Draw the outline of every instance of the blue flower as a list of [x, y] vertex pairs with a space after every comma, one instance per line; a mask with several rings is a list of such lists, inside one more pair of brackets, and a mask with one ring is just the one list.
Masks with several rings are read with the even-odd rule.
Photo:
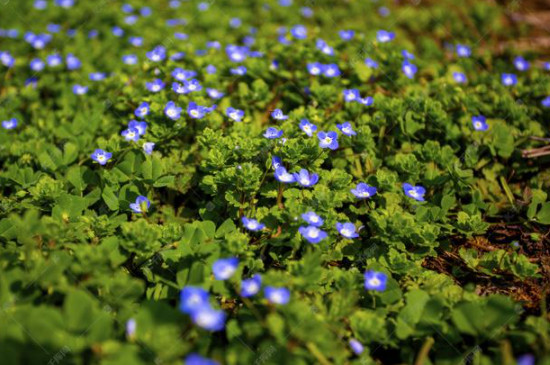
[[383, 43], [389, 42], [393, 40], [395, 37], [395, 33], [386, 31], [384, 30], [379, 30], [376, 35], [378, 42]]
[[337, 77], [341, 75], [341, 73], [337, 65], [335, 64], [329, 64], [323, 66], [323, 75], [326, 77]]
[[192, 118], [196, 119], [200, 119], [204, 117], [207, 111], [205, 107], [197, 105], [195, 102], [190, 102], [187, 109], [188, 115]]
[[453, 79], [458, 83], [466, 83], [467, 81], [466, 75], [463, 73], [458, 72], [454, 72], [453, 75]]
[[140, 15], [143, 17], [149, 17], [152, 13], [152, 11], [150, 7], [145, 6], [140, 9]]
[[112, 29], [112, 34], [116, 37], [122, 37], [124, 35], [124, 31], [121, 27], [117, 26], [114, 26]]
[[149, 209], [151, 204], [148, 198], [141, 195], [137, 197], [135, 202], [128, 205], [133, 212], [138, 214], [147, 212]]
[[542, 100], [541, 103], [545, 108], [550, 108], [550, 96], [548, 96]]
[[112, 153], [107, 152], [101, 149], [96, 149], [91, 155], [92, 159], [97, 162], [101, 165], [105, 165], [112, 156]]
[[172, 71], [172, 76], [179, 81], [183, 82], [184, 81], [190, 78], [195, 77], [197, 73], [195, 71], [187, 70], [181, 68], [177, 68]]
[[219, 331], [223, 329], [225, 325], [226, 315], [223, 311], [214, 309], [208, 306], [202, 306], [191, 312], [191, 318], [195, 324], [204, 329], [211, 331]]
[[201, 288], [197, 287], [190, 286], [186, 286], [181, 290], [180, 295], [180, 304], [179, 308], [181, 312], [189, 314], [200, 308], [205, 306], [209, 306], [208, 298], [209, 298], [208, 292]]
[[301, 10], [300, 11], [301, 15], [307, 18], [311, 18], [313, 15], [313, 10], [309, 7], [303, 7], [299, 9]]
[[410, 52], [406, 50], [402, 50], [402, 55], [406, 60], [410, 60], [415, 59], [415, 55]]
[[354, 339], [350, 339], [349, 342], [349, 344], [352, 350], [356, 355], [360, 355], [364, 350], [364, 348], [363, 346], [358, 340]]
[[184, 58], [185, 56], [185, 52], [183, 52], [179, 51], [181, 52], [176, 52], [174, 53], [170, 56], [170, 60], [174, 61], [178, 61]]
[[244, 66], [238, 66], [238, 67], [230, 69], [230, 72], [231, 74], [241, 76], [246, 74], [247, 72], [247, 68]]
[[402, 64], [402, 70], [406, 77], [407, 77], [410, 79], [412, 79], [416, 73], [417, 71], [417, 66], [411, 63], [407, 60], [404, 60]]
[[374, 68], [374, 69], [378, 68], [378, 63], [372, 59], [370, 58], [366, 58], [365, 60], [365, 64], [370, 68]]
[[274, 155], [273, 157], [272, 155], [272, 167], [273, 169], [277, 169], [277, 168], [282, 166], [282, 159], [279, 157]]
[[295, 181], [300, 185], [304, 187], [310, 187], [314, 185], [318, 182], [319, 178], [318, 174], [308, 172], [306, 169], [301, 169], [298, 173], [294, 173]]
[[43, 10], [47, 8], [48, 2], [45, 0], [36, 0], [33, 5], [35, 9], [39, 10]]
[[173, 82], [172, 85], [172, 90], [178, 94], [186, 94], [187, 92], [187, 90], [184, 85], [181, 84], [177, 82]]
[[301, 216], [308, 224], [312, 226], [319, 227], [323, 225], [324, 221], [321, 217], [314, 212], [313, 211], [309, 211], [309, 212], [302, 214]]
[[343, 91], [344, 101], [347, 102], [357, 101], [360, 97], [360, 95], [359, 90], [355, 89], [344, 89]]
[[516, 365], [535, 365], [535, 356], [531, 354], [526, 354], [519, 356], [517, 359]]
[[349, 41], [349, 40], [353, 39], [354, 35], [355, 35], [355, 31], [351, 30], [341, 30], [338, 32], [341, 39], [345, 41]]
[[143, 118], [149, 114], [150, 108], [149, 104], [146, 102], [142, 102], [136, 109], [134, 112], [135, 116], [139, 118]]
[[354, 131], [350, 122], [345, 122], [341, 124], [337, 124], [337, 128], [345, 135], [348, 136], [352, 136], [356, 135], [356, 132]]
[[317, 130], [317, 126], [311, 123], [306, 119], [302, 119], [299, 125], [300, 129], [310, 137], [312, 137], [314, 132]]
[[130, 338], [134, 337], [136, 332], [137, 327], [137, 323], [135, 319], [134, 318], [130, 318], [126, 323], [125, 327], [126, 329], [126, 336]]
[[279, 130], [273, 127], [269, 127], [264, 134], [264, 138], [265, 137], [269, 139], [275, 139], [279, 138], [283, 135], [283, 131], [281, 130]]
[[39, 72], [43, 70], [45, 66], [45, 64], [41, 59], [37, 58], [34, 59], [29, 62], [29, 66], [32, 71]]
[[[186, 357], [184, 361], [184, 365], [219, 365], [219, 363], [215, 361], [205, 357], [201, 356], [200, 355], [195, 353], [191, 353]], [[174, 1], [170, 2], [174, 4]]]
[[403, 187], [404, 193], [408, 196], [418, 201], [424, 201], [424, 195], [426, 191], [424, 187], [420, 186], [414, 186], [410, 184], [404, 182]]
[[132, 54], [127, 54], [129, 55], [124, 55], [122, 58], [123, 63], [127, 65], [133, 65], [137, 64], [138, 60], [138, 58], [137, 56]]
[[206, 72], [209, 74], [215, 74], [217, 72], [217, 68], [213, 65], [212, 66], [211, 64], [206, 67]]
[[219, 259], [213, 263], [212, 270], [216, 280], [226, 280], [232, 277], [237, 270], [239, 263], [239, 259], [235, 257], [224, 259]]
[[517, 77], [515, 74], [503, 73], [501, 76], [501, 80], [503, 85], [508, 86], [512, 86], [517, 84]]
[[244, 117], [244, 111], [242, 110], [236, 109], [232, 107], [228, 107], [226, 110], [226, 115], [234, 121], [237, 122], [241, 122], [243, 117]]
[[68, 69], [71, 70], [75, 70], [81, 68], [81, 62], [77, 57], [72, 54], [68, 54], [66, 57], [66, 64]]
[[305, 227], [303, 226], [299, 227], [298, 231], [309, 243], [316, 244], [327, 237], [328, 236], [326, 232], [313, 225], [312, 225]]
[[271, 303], [276, 304], [281, 304], [283, 305], [288, 303], [290, 299], [290, 292], [287, 288], [279, 287], [266, 286], [264, 289], [264, 295], [267, 300]]
[[166, 105], [164, 111], [165, 115], [169, 118], [173, 120], [176, 120], [180, 118], [180, 113], [181, 115], [182, 108], [177, 106], [173, 101], [169, 101]]
[[307, 66], [308, 72], [312, 75], [317, 76], [315, 75], [320, 75], [323, 71], [323, 69], [324, 65], [318, 62], [314, 62], [312, 63], [308, 63]]
[[225, 94], [222, 92], [212, 88], [206, 88], [206, 91], [210, 98], [217, 100], [218, 99], [222, 98]]
[[48, 55], [46, 59], [48, 66], [52, 67], [56, 67], [62, 64], [63, 60], [61, 56], [57, 54], [52, 54], [54, 55]]
[[121, 134], [125, 139], [127, 141], [133, 141], [135, 142], [139, 140], [140, 136], [138, 129], [134, 128], [129, 128], [121, 132]]
[[362, 199], [369, 198], [373, 196], [377, 193], [377, 188], [369, 185], [365, 183], [358, 183], [355, 189], [351, 189], [351, 193], [356, 197]]
[[88, 89], [88, 87], [76, 84], [75, 86], [74, 84], [72, 90], [75, 95], [83, 95], [87, 93]]
[[355, 225], [352, 223], [346, 222], [348, 223], [343, 223], [337, 222], [336, 224], [336, 228], [343, 237], [350, 239], [359, 237], [359, 235], [356, 231]]
[[73, 6], [75, 1], [73, 0], [55, 0], [55, 5], [56, 5], [63, 8], [69, 8]]
[[517, 70], [521, 71], [525, 71], [529, 69], [529, 62], [524, 59], [523, 57], [519, 56], [514, 59], [514, 64]]
[[316, 47], [323, 53], [330, 56], [334, 55], [334, 49], [327, 44], [323, 39], [318, 39], [316, 42]]
[[366, 106], [368, 106], [372, 105], [374, 101], [373, 97], [369, 97], [371, 96], [363, 98], [358, 99], [358, 102]]
[[322, 148], [328, 148], [332, 150], [336, 150], [339, 146], [338, 141], [338, 137], [337, 133], [333, 131], [328, 131], [330, 132], [319, 132], [317, 135], [320, 142], [319, 145]]
[[2, 121], [2, 127], [7, 130], [13, 129], [17, 127], [18, 123], [17, 118], [13, 118], [8, 120]]
[[291, 33], [294, 38], [299, 39], [303, 39], [307, 38], [307, 29], [305, 26], [301, 25], [296, 25], [291, 29]]
[[151, 142], [146, 142], [143, 144], [143, 148], [144, 152], [148, 155], [151, 155], [155, 146], [155, 143]]
[[254, 219], [243, 216], [241, 220], [245, 228], [251, 231], [259, 231], [265, 228], [265, 225]]
[[249, 51], [248, 47], [243, 46], [229, 45], [226, 48], [226, 53], [229, 59], [233, 62], [241, 62], [245, 60], [247, 58]]
[[276, 120], [284, 120], [288, 119], [288, 116], [283, 113], [281, 109], [276, 109], [272, 111], [271, 116]]
[[259, 274], [255, 274], [252, 278], [248, 279], [242, 280], [241, 285], [241, 296], [244, 297], [250, 297], [258, 293], [261, 287], [261, 281], [262, 283], [261, 277]]
[[131, 38], [130, 36], [128, 40], [131, 45], [135, 47], [139, 47], [143, 45], [143, 37], [139, 37], [133, 36]]
[[475, 130], [478, 131], [486, 131], [489, 127], [487, 123], [486, 124], [486, 119], [483, 115], [479, 115], [477, 116], [473, 116], [472, 119], [472, 124]]
[[387, 275], [381, 272], [377, 272], [372, 270], [367, 270], [364, 274], [365, 283], [364, 284], [367, 290], [383, 291], [386, 289], [387, 281]]
[[550, 69], [550, 62], [544, 62], [543, 65], [543, 69], [547, 71], [549, 71]]
[[274, 175], [276, 180], [283, 183], [292, 183], [296, 182], [295, 176], [287, 171], [285, 167], [281, 166], [280, 166], [275, 169], [275, 171]]
[[163, 81], [160, 79], [156, 79], [151, 82], [146, 82], [146, 87], [149, 91], [154, 92], [154, 93], [159, 92], [164, 89], [165, 85]]
[[198, 80], [194, 79], [188, 81], [186, 80], [183, 81], [185, 90], [186, 90], [186, 93], [189, 93], [202, 90], [202, 86]]
[[385, 17], [386, 17], [390, 14], [390, 10], [386, 7], [384, 6], [382, 6], [378, 8], [378, 12], [380, 16]]
[[150, 60], [154, 62], [158, 62], [163, 61], [166, 57], [166, 48], [160, 45], [156, 47], [151, 51], [146, 53], [146, 57]]
[[456, 47], [456, 52], [459, 57], [470, 57], [471, 55], [471, 48], [465, 45], [459, 44], [457, 44]]

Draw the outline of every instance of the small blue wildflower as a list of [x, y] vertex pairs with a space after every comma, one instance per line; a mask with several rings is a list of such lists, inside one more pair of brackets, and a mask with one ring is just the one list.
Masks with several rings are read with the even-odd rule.
[[145, 6], [140, 9], [140, 15], [143, 17], [149, 17], [152, 13], [152, 9], [149, 7]]
[[66, 57], [66, 64], [68, 69], [71, 70], [75, 70], [81, 68], [81, 60], [72, 54], [68, 54]]
[[516, 365], [535, 365], [535, 356], [531, 354], [526, 354], [519, 356], [517, 359]]
[[467, 81], [466, 75], [463, 73], [458, 72], [454, 72], [453, 75], [453, 79], [458, 83], [466, 83]]
[[233, 62], [241, 62], [245, 60], [247, 58], [249, 51], [248, 47], [243, 46], [229, 45], [226, 48], [226, 53], [229, 59]]
[[143, 102], [135, 109], [134, 113], [137, 118], [143, 118], [149, 114], [150, 108], [149, 104], [147, 102]]
[[346, 102], [350, 102], [357, 101], [360, 97], [360, 95], [359, 90], [355, 89], [344, 89], [343, 91], [344, 101]]
[[287, 288], [279, 287], [266, 286], [264, 289], [264, 296], [270, 303], [283, 305], [288, 303], [290, 299], [290, 292]]
[[316, 42], [316, 47], [323, 53], [327, 55], [332, 56], [334, 55], [334, 49], [327, 44], [323, 39], [317, 39]]
[[390, 13], [390, 12], [389, 8], [385, 7], [386, 6], [382, 6], [378, 8], [378, 12], [380, 16], [385, 17], [387, 17]]
[[273, 127], [269, 127], [264, 134], [264, 138], [265, 137], [269, 139], [275, 139], [279, 138], [283, 135], [283, 131], [281, 130], [279, 130]]
[[204, 117], [207, 111], [205, 107], [197, 105], [195, 102], [190, 102], [187, 109], [188, 115], [192, 118], [196, 119], [200, 119]]
[[420, 186], [414, 186], [410, 184], [404, 182], [403, 186], [404, 194], [418, 201], [424, 201], [424, 195], [426, 191], [424, 187]]
[[323, 67], [325, 66], [318, 62], [313, 62], [315, 63], [308, 63], [307, 66], [308, 72], [312, 75], [317, 76], [315, 75], [320, 75], [323, 71]]
[[514, 59], [514, 64], [517, 70], [520, 71], [524, 71], [528, 70], [530, 66], [528, 61], [526, 61], [523, 57], [519, 56]]
[[52, 67], [56, 67], [62, 64], [63, 60], [61, 56], [57, 54], [52, 54], [54, 55], [48, 55], [46, 59], [48, 66]]
[[147, 123], [143, 121], [141, 121], [131, 120], [128, 125], [128, 128], [133, 128], [137, 129], [139, 135], [141, 136], [145, 135], [147, 127]]
[[230, 257], [232, 258], [219, 259], [213, 263], [212, 270], [216, 280], [226, 280], [233, 276], [237, 270], [239, 263], [239, 259], [235, 257]]
[[226, 115], [234, 121], [237, 122], [241, 122], [243, 117], [244, 117], [244, 111], [239, 109], [236, 109], [232, 107], [228, 107], [226, 110]]
[[208, 297], [209, 297], [208, 292], [201, 288], [197, 287], [190, 286], [186, 286], [181, 290], [180, 295], [180, 303], [179, 307], [180, 311], [184, 313], [189, 314], [200, 308], [200, 307], [209, 306]]
[[128, 41], [132, 46], [137, 47], [141, 47], [143, 44], [143, 37], [141, 37], [131, 36], [133, 37], [129, 37]]
[[260, 274], [255, 274], [252, 278], [248, 279], [242, 280], [241, 285], [241, 296], [244, 297], [249, 297], [253, 296], [259, 292], [261, 288], [261, 282], [262, 282]]
[[221, 48], [221, 43], [218, 41], [210, 41], [206, 43], [206, 47], [208, 48], [219, 49]]
[[206, 67], [206, 72], [209, 74], [215, 74], [217, 72], [217, 68], [213, 65], [212, 66], [211, 64]]
[[88, 92], [88, 88], [87, 86], [83, 86], [78, 84], [74, 84], [76, 85], [73, 85], [73, 89], [72, 90], [75, 95], [83, 95], [87, 93]]
[[349, 222], [343, 223], [337, 222], [336, 224], [336, 228], [343, 237], [350, 239], [359, 237], [359, 233], [356, 233], [356, 229], [354, 224]]
[[365, 60], [365, 64], [370, 68], [374, 68], [374, 69], [378, 68], [378, 63], [372, 59], [370, 58], [366, 58]]
[[177, 106], [173, 101], [169, 101], [166, 105], [164, 111], [165, 115], [169, 118], [173, 120], [176, 120], [180, 118], [180, 113], [181, 115], [182, 108]]
[[137, 197], [135, 202], [130, 204], [129, 205], [130, 209], [135, 213], [137, 214], [146, 213], [149, 209], [151, 204], [148, 198], [144, 196], [141, 195]]
[[508, 86], [512, 86], [517, 84], [517, 77], [515, 74], [503, 73], [501, 76], [501, 80], [503, 85]]
[[123, 36], [125, 32], [124, 31], [121, 27], [117, 26], [114, 26], [112, 29], [112, 34], [116, 37], [121, 37]]
[[134, 10], [133, 6], [130, 4], [126, 3], [121, 6], [121, 10], [125, 13], [132, 13]]
[[188, 81], [186, 80], [183, 81], [184, 85], [184, 89], [186, 90], [186, 93], [189, 93], [202, 90], [202, 86], [198, 80], [197, 79], [193, 79]]
[[355, 35], [355, 31], [351, 30], [340, 30], [338, 33], [341, 39], [345, 41], [349, 41], [349, 40], [353, 39], [354, 35]]
[[195, 71], [182, 69], [183, 68], [175, 68], [172, 72], [172, 76], [177, 80], [181, 82], [194, 77], [198, 74]]
[[547, 71], [549, 71], [550, 69], [550, 62], [544, 62], [543, 65], [543, 69]]
[[[202, 356], [196, 353], [189, 353], [191, 354], [187, 355], [184, 361], [184, 365], [219, 365], [219, 363], [211, 359]], [[178, 3], [179, 5], [179, 1], [171, 1], [171, 5], [173, 3]]]
[[148, 90], [155, 93], [159, 92], [164, 89], [165, 85], [165, 83], [160, 79], [156, 79], [151, 82], [146, 82], [146, 86], [147, 90]]
[[377, 188], [369, 185], [365, 183], [358, 183], [355, 189], [351, 189], [351, 193], [356, 197], [362, 199], [369, 198], [373, 196], [377, 193]]
[[151, 142], [146, 142], [143, 144], [143, 148], [144, 152], [148, 155], [151, 155], [155, 146], [155, 143]]
[[378, 30], [376, 36], [378, 42], [383, 43], [384, 43], [392, 41], [395, 37], [395, 33], [386, 31], [384, 30]]
[[241, 220], [245, 228], [251, 231], [257, 231], [261, 230], [265, 228], [265, 225], [254, 219], [243, 216]]
[[548, 96], [542, 100], [541, 103], [545, 108], [550, 108], [550, 96]]
[[337, 133], [333, 131], [328, 131], [330, 132], [319, 132], [317, 135], [320, 142], [319, 145], [322, 148], [328, 148], [332, 150], [336, 150], [339, 146], [338, 141], [338, 137]]
[[93, 72], [89, 74], [89, 79], [92, 81], [101, 81], [105, 79], [107, 75], [105, 74], [107, 73], [99, 72]]
[[238, 66], [238, 67], [230, 69], [230, 73], [233, 75], [243, 76], [244, 75], [247, 73], [247, 68], [244, 66]]
[[154, 62], [158, 62], [163, 61], [166, 57], [166, 48], [162, 46], [156, 46], [154, 49], [149, 52], [146, 53], [146, 57], [150, 60]]
[[301, 169], [298, 173], [294, 173], [294, 175], [296, 182], [300, 185], [304, 187], [310, 187], [314, 185], [318, 182], [319, 178], [318, 174], [308, 172], [306, 169]]
[[301, 15], [306, 18], [311, 18], [313, 15], [313, 10], [309, 7], [302, 7], [300, 10]]
[[2, 122], [2, 127], [7, 130], [13, 129], [17, 127], [18, 123], [18, 122], [17, 118], [11, 118], [11, 119], [3, 121]]
[[210, 3], [206, 2], [200, 2], [197, 6], [198, 10], [201, 11], [205, 11], [209, 9], [210, 5]]
[[40, 59], [39, 58], [35, 58], [30, 61], [29, 66], [32, 71], [38, 72], [42, 71], [45, 67], [45, 63]]
[[310, 137], [312, 137], [314, 132], [317, 130], [317, 126], [309, 122], [310, 121], [306, 119], [302, 119], [299, 125], [300, 129]]
[[43, 10], [47, 8], [48, 2], [45, 0], [36, 0], [33, 5], [35, 9], [39, 10]]
[[275, 169], [275, 171], [274, 175], [276, 180], [283, 183], [292, 183], [296, 182], [295, 176], [287, 171], [285, 167], [281, 166], [280, 166]]
[[358, 99], [358, 102], [366, 106], [370, 106], [372, 105], [374, 101], [373, 97], [369, 97], [371, 96], [363, 98]]
[[310, 212], [303, 213], [301, 216], [308, 224], [312, 226], [319, 227], [323, 225], [324, 221], [321, 217], [314, 212], [312, 211], [308, 211]]
[[272, 167], [273, 169], [277, 169], [277, 168], [282, 166], [282, 159], [280, 157], [273, 155], [272, 158]]
[[298, 229], [299, 233], [310, 243], [315, 244], [319, 243], [320, 241], [324, 239], [328, 236], [326, 232], [322, 230], [315, 226], [310, 225], [306, 227], [302, 226]]
[[415, 55], [410, 52], [406, 50], [402, 50], [402, 52], [401, 52], [403, 57], [407, 60], [411, 60], [415, 59]]
[[222, 330], [225, 326], [226, 315], [223, 311], [214, 309], [208, 306], [204, 306], [194, 310], [191, 314], [191, 318], [195, 324], [202, 328], [213, 332]]
[[281, 109], [276, 109], [272, 111], [271, 116], [276, 120], [284, 120], [288, 119], [288, 116], [283, 113]]
[[123, 63], [127, 65], [134, 65], [138, 63], [138, 58], [136, 55], [132, 54], [127, 54], [129, 55], [124, 55], [122, 58]]
[[55, 5], [64, 8], [70, 8], [73, 6], [74, 6], [75, 1], [73, 0], [55, 0]]
[[206, 91], [209, 97], [216, 100], [222, 98], [225, 94], [222, 92], [212, 88], [206, 88]]
[[406, 77], [407, 77], [410, 79], [412, 79], [416, 73], [417, 71], [417, 66], [411, 63], [407, 60], [404, 60], [402, 64], [402, 70]]
[[459, 44], [457, 44], [456, 47], [456, 52], [459, 57], [463, 57], [466, 58], [471, 56], [471, 48], [465, 45]]
[[345, 122], [341, 124], [337, 124], [337, 128], [345, 135], [348, 136], [352, 136], [356, 135], [356, 132], [354, 131], [350, 122]]
[[88, 37], [89, 39], [93, 39], [97, 37], [99, 33], [98, 30], [94, 29], [88, 32]]
[[179, 51], [174, 53], [170, 56], [170, 60], [174, 61], [178, 61], [184, 58], [186, 54], [184, 53], [186, 52]]
[[380, 291], [380, 292], [386, 290], [387, 280], [387, 275], [381, 272], [377, 272], [372, 270], [369, 270], [364, 273], [364, 277], [365, 281], [364, 283], [365, 289], [369, 290]]
[[486, 121], [486, 120], [485, 116], [481, 115], [477, 115], [479, 116], [473, 116], [472, 119], [472, 124], [475, 130], [478, 131], [486, 131], [489, 127]]
[[131, 318], [126, 322], [125, 328], [126, 330], [126, 336], [130, 338], [133, 338], [135, 335], [137, 327], [137, 323], [135, 319]]
[[139, 132], [136, 128], [129, 128], [121, 132], [121, 134], [125, 139], [127, 141], [131, 141], [135, 142], [139, 140], [140, 137]]
[[107, 152], [101, 149], [97, 149], [91, 154], [91, 158], [95, 161], [101, 165], [105, 165], [112, 156], [112, 153]]
[[349, 340], [349, 344], [352, 350], [356, 355], [360, 355], [364, 350], [364, 348], [362, 344], [357, 340], [352, 338], [352, 339]]
[[341, 75], [341, 73], [337, 65], [335, 64], [327, 64], [329, 65], [324, 65], [323, 70], [323, 75], [326, 77], [337, 77]]
[[47, 25], [47, 31], [51, 33], [59, 33], [61, 26], [58, 24], [51, 23]]
[[173, 82], [172, 85], [172, 89], [175, 93], [180, 94], [185, 94], [189, 91], [185, 88], [185, 86], [177, 82]]
[[291, 6], [293, 2], [293, 0], [279, 0], [279, 5], [285, 7]]
[[307, 37], [307, 29], [305, 26], [301, 25], [296, 25], [291, 29], [291, 33], [294, 38], [299, 39], [306, 39]]

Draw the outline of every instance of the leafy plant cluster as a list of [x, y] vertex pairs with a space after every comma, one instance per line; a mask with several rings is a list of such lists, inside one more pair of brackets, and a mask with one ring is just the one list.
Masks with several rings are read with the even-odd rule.
[[536, 149], [548, 137], [550, 68], [535, 50], [521, 55], [511, 46], [499, 47], [527, 33], [529, 29], [509, 25], [508, 7], [477, 1], [400, 2], [366, 1], [126, 1], [6, 1], [0, 13], [0, 121], [0, 350], [4, 364], [180, 364], [534, 364], [550, 364], [550, 329], [547, 307], [549, 267], [550, 183], [548, 157], [524, 158], [521, 150]]

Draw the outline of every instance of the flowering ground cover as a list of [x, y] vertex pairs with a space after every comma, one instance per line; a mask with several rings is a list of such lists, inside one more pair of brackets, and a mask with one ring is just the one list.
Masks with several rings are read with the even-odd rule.
[[493, 364], [550, 364], [550, 329], [548, 307], [550, 284], [550, 66], [540, 46], [520, 47], [532, 34], [539, 36], [527, 1], [347, 1], [299, 0], [228, 1], [3, 0], [0, 4], [0, 349], [1, 364]]

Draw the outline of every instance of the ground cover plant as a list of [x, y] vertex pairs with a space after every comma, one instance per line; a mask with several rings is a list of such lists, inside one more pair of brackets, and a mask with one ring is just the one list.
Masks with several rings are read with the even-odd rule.
[[535, 27], [539, 1], [337, 1], [310, 0], [223, 1], [0, 0], [0, 363], [6, 364], [549, 364], [550, 184], [550, 63], [545, 62], [546, 49], [529, 40], [548, 31]]

